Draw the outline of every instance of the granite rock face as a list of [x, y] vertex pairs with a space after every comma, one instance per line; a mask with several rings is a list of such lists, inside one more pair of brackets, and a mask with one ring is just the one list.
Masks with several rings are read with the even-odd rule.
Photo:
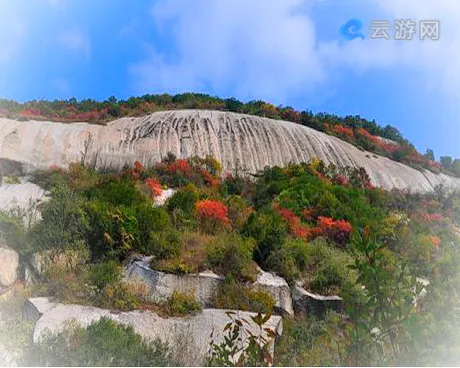
[[284, 278], [278, 276], [260, 269], [256, 280], [253, 285], [253, 287], [264, 291], [273, 296], [275, 300], [275, 309], [276, 309], [283, 314], [294, 315], [294, 311], [292, 303], [291, 290], [288, 284]]
[[[175, 290], [184, 293], [193, 292], [197, 301], [204, 307], [215, 307], [215, 297], [219, 287], [224, 282], [224, 278], [210, 271], [193, 274], [180, 275], [162, 272], [153, 269], [149, 267], [151, 257], [146, 257], [141, 260], [131, 262], [125, 269], [125, 281], [136, 284], [143, 284], [147, 290], [147, 297], [152, 301], [158, 303], [164, 302], [170, 298]], [[282, 314], [294, 315], [294, 311], [292, 305], [291, 292], [288, 284], [284, 279], [259, 269], [259, 273], [256, 280], [251, 286], [255, 289], [263, 290], [274, 298], [276, 311]]]
[[343, 311], [343, 299], [338, 296], [324, 296], [312, 293], [305, 290], [300, 283], [297, 283], [292, 290], [292, 296], [294, 308], [296, 315], [302, 315], [306, 316], [313, 315], [318, 318], [324, 318], [325, 314], [330, 310], [340, 313]]
[[[72, 320], [82, 326], [86, 327], [104, 317], [110, 318], [120, 324], [132, 326], [135, 332], [148, 339], [154, 339], [158, 338], [173, 345], [187, 337], [187, 345], [182, 348], [195, 353], [189, 357], [187, 363], [193, 366], [200, 366], [204, 364], [211, 339], [211, 334], [214, 330], [214, 340], [218, 343], [222, 341], [224, 336], [222, 332], [225, 326], [229, 322], [229, 318], [225, 310], [205, 309], [196, 314], [185, 317], [163, 318], [150, 311], [137, 311], [117, 313], [95, 307], [69, 304], [47, 303], [53, 307], [46, 310], [35, 323], [33, 338], [34, 342], [39, 342], [46, 333], [61, 333]], [[282, 319], [278, 316], [272, 316], [265, 325], [276, 333], [279, 337], [282, 333]], [[250, 320], [250, 316], [254, 316], [254, 313], [234, 311], [238, 317]], [[273, 355], [275, 341], [271, 337], [271, 351]], [[255, 327], [250, 327], [251, 333], [258, 333]], [[28, 300], [32, 305], [36, 302], [35, 298]], [[43, 304], [43, 300], [39, 300], [40, 308]]]
[[[40, 213], [37, 209], [37, 205], [47, 199], [46, 195], [46, 191], [39, 187], [38, 185], [28, 182], [26, 178], [21, 178], [21, 182], [17, 184], [4, 184], [0, 185], [0, 211], [8, 211], [20, 208], [24, 213], [24, 221], [25, 225], [31, 224], [41, 219]], [[1, 158], [0, 160], [0, 168], [1, 166]]]
[[184, 275], [179, 275], [167, 273], [155, 270], [149, 267], [151, 257], [146, 257], [142, 260], [133, 262], [125, 269], [125, 281], [133, 283], [142, 283], [148, 288], [147, 297], [152, 301], [158, 303], [164, 302], [170, 298], [175, 290], [184, 293], [193, 292], [196, 299], [203, 307], [208, 307], [213, 305], [214, 297], [220, 284], [222, 283], [223, 278], [209, 271], [196, 274]]
[[83, 158], [86, 163], [99, 167], [118, 169], [125, 164], [132, 165], [137, 159], [147, 166], [161, 159], [170, 151], [179, 157], [212, 155], [222, 163], [224, 170], [232, 171], [238, 168], [254, 172], [267, 166], [285, 165], [291, 162], [307, 162], [314, 157], [339, 166], [364, 167], [375, 185], [388, 189], [395, 188], [409, 188], [413, 191], [424, 192], [431, 191], [438, 183], [450, 187], [460, 187], [460, 179], [427, 171], [418, 171], [406, 165], [363, 151], [337, 138], [298, 124], [230, 112], [199, 110], [162, 111], [139, 118], [122, 118], [109, 123], [105, 126], [76, 123], [69, 124], [38, 121], [21, 122], [4, 118], [0, 119], [0, 167], [4, 175], [16, 171], [27, 172], [35, 168], [47, 168], [52, 165], [67, 167], [70, 162], [79, 161]]
[[0, 294], [6, 291], [14, 284], [17, 279], [18, 275], [19, 263], [19, 255], [14, 251], [5, 246], [0, 246]]

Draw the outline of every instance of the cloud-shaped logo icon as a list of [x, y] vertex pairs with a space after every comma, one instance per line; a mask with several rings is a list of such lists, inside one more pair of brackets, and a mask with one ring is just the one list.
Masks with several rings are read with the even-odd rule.
[[362, 23], [360, 20], [356, 19], [352, 19], [340, 27], [339, 32], [342, 37], [347, 40], [353, 40], [359, 37], [363, 39], [364, 41], [364, 35], [360, 32], [359, 32], [362, 28]]

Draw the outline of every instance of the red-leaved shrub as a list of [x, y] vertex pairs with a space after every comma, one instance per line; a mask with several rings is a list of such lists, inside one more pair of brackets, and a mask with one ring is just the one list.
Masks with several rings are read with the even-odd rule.
[[148, 178], [144, 181], [147, 186], [149, 190], [151, 196], [154, 197], [158, 196], [162, 194], [163, 190], [160, 183], [156, 180], [153, 178]]
[[228, 208], [222, 202], [215, 200], [210, 200], [202, 200], [197, 202], [195, 206], [197, 216], [201, 223], [203, 229], [208, 232], [214, 232], [222, 228], [226, 229], [230, 228], [230, 221], [228, 217]]
[[329, 238], [333, 241], [341, 245], [343, 245], [349, 242], [350, 235], [352, 230], [352, 226], [348, 221], [342, 220], [333, 220], [332, 218], [320, 216], [318, 219], [318, 225]]

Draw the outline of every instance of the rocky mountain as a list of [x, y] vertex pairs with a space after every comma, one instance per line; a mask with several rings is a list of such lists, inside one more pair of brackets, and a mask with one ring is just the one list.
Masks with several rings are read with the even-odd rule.
[[180, 110], [159, 112], [139, 118], [122, 118], [111, 122], [104, 126], [85, 123], [61, 123], [42, 121], [18, 121], [5, 118], [0, 118], [0, 162], [3, 175], [19, 171], [26, 173], [37, 168], [47, 168], [53, 165], [66, 168], [70, 162], [83, 160], [98, 167], [118, 169], [125, 164], [132, 165], [136, 159], [147, 165], [161, 159], [170, 151], [179, 157], [212, 155], [222, 163], [224, 171], [243, 169], [254, 172], [267, 166], [284, 165], [290, 162], [305, 162], [314, 157], [339, 166], [364, 167], [375, 185], [388, 189], [395, 188], [409, 188], [413, 191], [424, 192], [433, 190], [436, 185], [442, 184], [448, 187], [460, 187], [460, 179], [424, 170], [420, 171], [389, 159], [359, 149], [354, 146], [335, 137], [298, 124], [230, 112], [201, 110]]

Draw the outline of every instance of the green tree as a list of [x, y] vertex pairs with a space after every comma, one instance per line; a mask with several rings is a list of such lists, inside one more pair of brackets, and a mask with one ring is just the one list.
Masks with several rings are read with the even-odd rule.
[[452, 168], [451, 169], [455, 175], [460, 176], [460, 159], [456, 158], [453, 162], [452, 164]]
[[427, 149], [425, 155], [425, 156], [428, 160], [435, 161], [435, 157], [434, 152], [432, 149]]
[[440, 162], [443, 168], [447, 170], [451, 170], [452, 166], [453, 160], [451, 156], [441, 156], [440, 158]]
[[62, 249], [75, 244], [79, 241], [83, 240], [88, 229], [88, 219], [84, 210], [84, 201], [78, 193], [67, 186], [67, 185], [61, 184], [52, 189], [51, 194], [51, 199], [43, 204], [41, 215], [42, 219], [32, 231], [32, 238], [40, 249], [53, 248], [58, 248]]

